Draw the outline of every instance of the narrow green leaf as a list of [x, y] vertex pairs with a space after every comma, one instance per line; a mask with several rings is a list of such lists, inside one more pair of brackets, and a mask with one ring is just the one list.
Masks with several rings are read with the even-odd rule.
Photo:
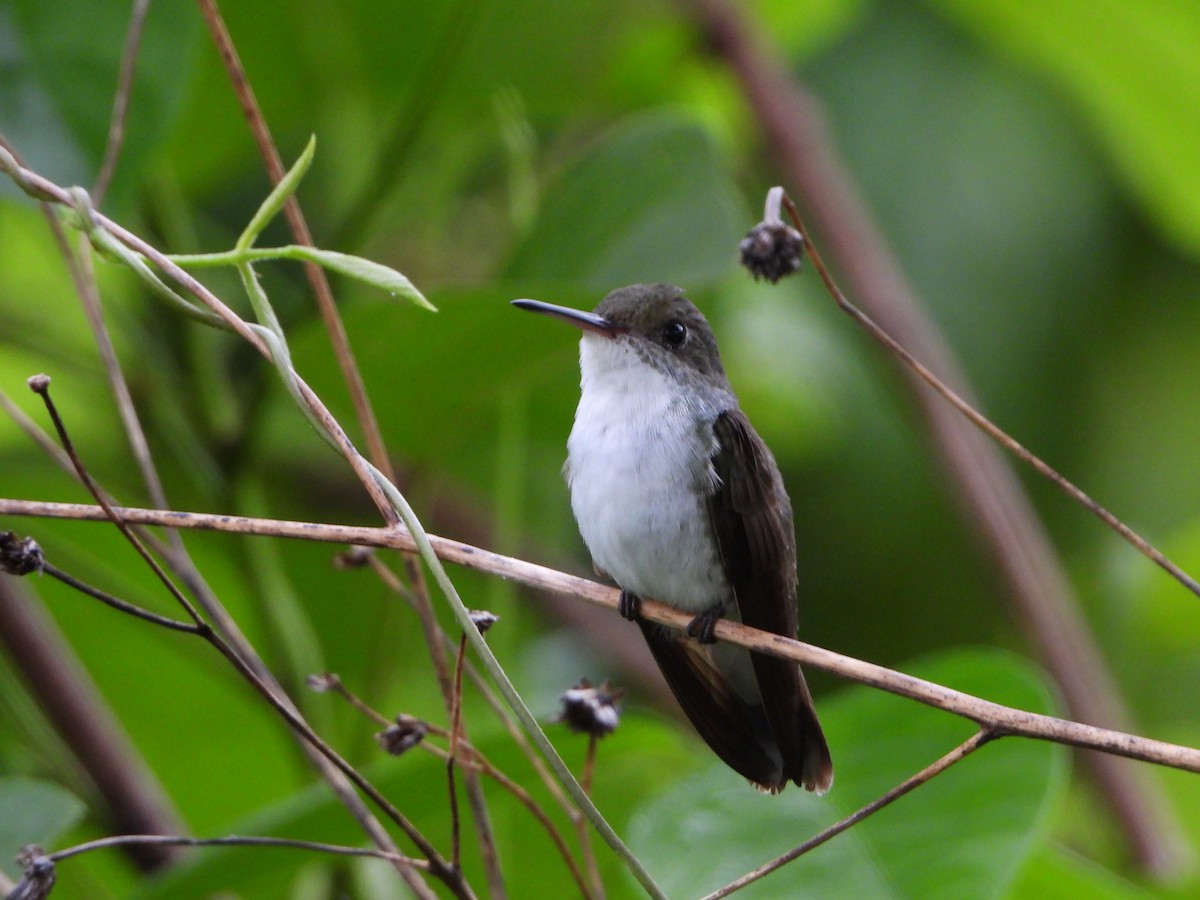
[[438, 311], [412, 283], [406, 276], [387, 266], [359, 257], [322, 249], [297, 246], [288, 247], [293, 258], [302, 258], [316, 263], [330, 270], [373, 286], [431, 311]]
[[265, 199], [235, 245], [237, 249], [245, 249], [250, 247], [258, 236], [278, 213], [297, 188], [307, 171], [314, 157], [316, 140], [314, 135], [310, 139], [305, 149], [297, 161]]

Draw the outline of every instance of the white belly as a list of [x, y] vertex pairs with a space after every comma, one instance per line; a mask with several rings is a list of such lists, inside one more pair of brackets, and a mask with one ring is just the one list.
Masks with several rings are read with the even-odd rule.
[[[709, 460], [717, 444], [706, 412], [695, 409], [666, 377], [649, 367], [607, 369], [589, 378], [586, 363], [581, 398], [568, 444], [567, 474], [574, 517], [595, 564], [626, 590], [690, 612], [700, 612], [732, 599], [713, 541], [704, 496], [711, 492], [715, 479]], [[589, 340], [585, 338], [583, 352], [586, 358]]]

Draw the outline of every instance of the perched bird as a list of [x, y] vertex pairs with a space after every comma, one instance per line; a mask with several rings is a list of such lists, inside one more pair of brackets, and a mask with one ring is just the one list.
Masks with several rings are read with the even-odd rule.
[[[519, 308], [556, 317], [580, 328], [581, 397], [568, 443], [566, 473], [574, 516], [597, 569], [621, 586], [620, 614], [637, 621], [659, 667], [688, 718], [718, 756], [762, 791], [777, 793], [790, 781], [822, 793], [833, 783], [832, 761], [806, 684], [797, 664], [714, 641], [713, 628], [720, 617], [793, 638], [797, 634], [796, 557], [791, 505], [774, 458], [741, 410], [724, 372], [713, 332], [702, 314], [675, 285], [633, 285], [612, 292], [590, 313], [532, 300], [513, 300]], [[653, 599], [694, 615], [686, 634], [639, 618], [641, 598]]]

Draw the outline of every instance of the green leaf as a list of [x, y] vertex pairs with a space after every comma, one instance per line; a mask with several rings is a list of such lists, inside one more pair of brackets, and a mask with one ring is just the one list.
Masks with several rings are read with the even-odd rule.
[[1109, 0], [1059, 0], [1049, 3], [1030, 0], [988, 4], [943, 3], [935, 4], [943, 13], [1006, 54], [1042, 71], [1055, 87], [1072, 95], [1083, 109], [1122, 177], [1166, 234], [1194, 255], [1200, 254], [1200, 196], [1194, 188], [1200, 180], [1200, 72], [1200, 4], [1162, 0], [1133, 4]]
[[1084, 896], [1092, 900], [1145, 900], [1156, 895], [1092, 861], [1061, 847], [1048, 846], [1035, 853], [1013, 886], [1012, 897], [1036, 897], [1040, 900], [1072, 900]]
[[[892, 805], [747, 889], [741, 896], [886, 897], [958, 898], [993, 897], [1003, 892], [1046, 827], [1045, 810], [1065, 780], [1064, 752], [1051, 744], [1014, 739], [991, 743]], [[693, 896], [708, 892], [798, 844], [879, 796], [952, 749], [974, 731], [972, 723], [879, 691], [856, 687], [819, 706], [838, 772], [831, 792], [821, 799], [792, 789], [777, 797], [757, 795], [724, 767], [713, 767], [655, 799], [633, 822], [631, 840], [670, 896]], [[948, 653], [904, 669], [922, 677], [1023, 709], [1041, 712], [1049, 708], [1048, 696], [1035, 671], [1014, 656], [974, 650]]]
[[52, 783], [23, 777], [0, 778], [0, 868], [14, 878], [20, 875], [14, 860], [18, 851], [27, 844], [38, 844], [50, 850], [60, 835], [79, 821], [85, 809], [84, 804], [71, 793]]
[[[94, 3], [89, 0], [56, 0], [52, 11], [39, 0], [16, 0], [0, 8], [0, 56], [5, 59], [4, 77], [0, 79], [0, 99], [6, 135], [29, 161], [63, 181], [90, 184], [104, 156], [132, 3]], [[121, 156], [115, 174], [112, 193], [130, 198], [140, 183], [141, 171], [176, 125], [193, 71], [202, 21], [177, 0], [150, 4], [139, 46]]]
[[288, 249], [290, 257], [306, 259], [338, 273], [373, 286], [431, 311], [438, 311], [412, 283], [406, 276], [390, 267], [359, 257], [322, 249], [291, 245]]
[[295, 192], [308, 169], [315, 154], [316, 138], [314, 134], [296, 162], [274, 188], [263, 202], [237, 241], [236, 248], [243, 249], [250, 247], [262, 231], [279, 212]]
[[578, 281], [601, 291], [638, 281], [677, 281], [692, 286], [715, 279], [735, 264], [737, 244], [751, 218], [741, 210], [709, 134], [692, 120], [671, 112], [644, 115], [619, 128], [548, 187], [541, 214], [509, 263], [507, 275], [518, 280]]

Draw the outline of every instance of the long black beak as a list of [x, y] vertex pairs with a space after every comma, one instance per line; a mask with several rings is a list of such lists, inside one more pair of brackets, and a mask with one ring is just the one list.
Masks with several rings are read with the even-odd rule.
[[521, 309], [553, 317], [586, 331], [597, 333], [607, 337], [613, 337], [627, 330], [594, 313], [593, 313], [530, 299], [516, 299], [511, 301], [512, 305]]

